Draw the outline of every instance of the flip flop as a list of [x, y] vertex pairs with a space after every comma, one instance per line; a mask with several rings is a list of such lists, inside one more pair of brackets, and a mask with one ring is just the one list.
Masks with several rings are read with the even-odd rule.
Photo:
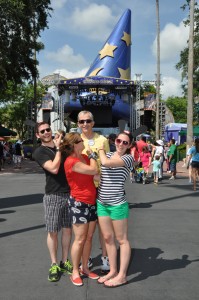
[[122, 286], [128, 284], [128, 281], [121, 283], [114, 283], [114, 280], [111, 280], [110, 278], [109, 282], [112, 282], [112, 285], [107, 285], [104, 281], [104, 287], [109, 288], [114, 288]]

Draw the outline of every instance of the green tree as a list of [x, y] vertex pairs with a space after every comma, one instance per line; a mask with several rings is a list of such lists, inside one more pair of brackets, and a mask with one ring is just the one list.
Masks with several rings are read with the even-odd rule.
[[168, 98], [165, 102], [166, 106], [169, 108], [173, 115], [176, 123], [187, 123], [187, 99], [182, 97], [168, 97]]
[[[6, 90], [6, 102], [0, 108], [0, 124], [4, 124], [7, 127], [16, 130], [19, 136], [22, 140], [26, 137], [27, 127], [25, 124], [27, 117], [27, 111], [29, 103], [34, 101], [34, 88], [32, 84], [25, 84], [25, 83], [16, 86], [10, 82], [8, 83], [8, 87]], [[43, 85], [39, 84], [37, 86], [37, 106], [41, 105], [42, 97], [46, 93], [46, 89]]]
[[[195, 1], [194, 18], [194, 36], [193, 41], [194, 55], [193, 76], [193, 98], [197, 96], [199, 96], [199, 10], [198, 6], [197, 1]], [[181, 71], [182, 84], [183, 92], [184, 90], [184, 95], [187, 95], [188, 75], [188, 57], [189, 53], [188, 42], [186, 47], [181, 51], [180, 55], [180, 59], [178, 63], [176, 65], [176, 69]], [[181, 8], [184, 10], [189, 9], [190, 1], [191, 0], [186, 0], [186, 2]], [[185, 26], [189, 26], [190, 21], [189, 17], [188, 19], [184, 21]]]
[[28, 80], [38, 76], [37, 65], [38, 63], [35, 59], [35, 53], [43, 49], [44, 45], [36, 40], [40, 35], [41, 31], [48, 27], [48, 23], [47, 19], [52, 9], [50, 6], [50, 0], [0, 0], [0, 90], [5, 89], [8, 81], [12, 81], [17, 84], [22, 83], [23, 79]]

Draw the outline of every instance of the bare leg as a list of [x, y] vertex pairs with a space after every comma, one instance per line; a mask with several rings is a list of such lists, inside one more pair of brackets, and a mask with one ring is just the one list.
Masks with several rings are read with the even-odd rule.
[[68, 257], [69, 249], [71, 241], [72, 232], [71, 228], [62, 228], [62, 262], [65, 262], [66, 261]]
[[198, 173], [197, 169], [192, 167], [192, 172], [193, 186], [194, 191], [196, 191], [196, 174]]
[[102, 283], [109, 279], [114, 277], [117, 273], [117, 250], [115, 242], [114, 231], [112, 221], [110, 218], [111, 217], [100, 217], [98, 218], [100, 227], [104, 238], [107, 251], [109, 259], [110, 268], [110, 272], [106, 275], [102, 277], [97, 281], [100, 283]]
[[91, 252], [92, 242], [93, 235], [96, 227], [96, 221], [94, 221], [89, 223], [88, 231], [85, 243], [83, 248], [82, 261], [82, 270], [86, 273], [88, 274], [90, 271], [88, 267], [88, 260]]
[[71, 248], [71, 256], [73, 267], [73, 272], [72, 274], [74, 280], [77, 277], [79, 277], [79, 268], [80, 260], [82, 255], [84, 244], [85, 243], [88, 230], [88, 223], [84, 224], [73, 224], [74, 237], [74, 241]]
[[102, 256], [107, 256], [106, 244], [105, 243], [101, 230], [99, 225], [98, 223], [98, 227], [99, 235], [100, 243], [102, 251]]
[[127, 280], [126, 276], [127, 274], [127, 270], [128, 268], [131, 255], [131, 249], [130, 244], [128, 240], [127, 233], [128, 219], [124, 219], [120, 220], [113, 220], [113, 225], [116, 238], [119, 243], [120, 247], [120, 269], [118, 274], [114, 278], [110, 280], [105, 283], [107, 286], [111, 286], [121, 284], [126, 282]]
[[56, 232], [48, 232], [47, 237], [47, 244], [50, 254], [52, 264], [55, 263], [57, 263], [57, 257], [58, 241], [58, 233]]

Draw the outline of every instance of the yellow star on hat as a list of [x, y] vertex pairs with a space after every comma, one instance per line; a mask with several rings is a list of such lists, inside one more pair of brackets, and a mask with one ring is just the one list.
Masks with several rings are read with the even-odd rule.
[[101, 59], [107, 56], [114, 57], [114, 53], [113, 55], [114, 50], [118, 47], [117, 46], [111, 45], [108, 43], [106, 43], [102, 50], [99, 51], [100, 56], [100, 60]]
[[120, 68], [118, 68], [120, 74], [120, 78], [126, 79], [130, 79], [130, 68], [125, 69], [127, 70]]
[[97, 68], [93, 70], [88, 76], [96, 76], [100, 70], [104, 69], [102, 68]]
[[128, 46], [131, 45], [131, 35], [125, 32], [123, 32], [123, 37], [121, 39], [126, 42], [127, 47]]

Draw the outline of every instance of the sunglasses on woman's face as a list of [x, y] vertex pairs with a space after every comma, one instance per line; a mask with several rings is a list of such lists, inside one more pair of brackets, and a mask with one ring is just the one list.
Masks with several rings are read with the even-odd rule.
[[117, 144], [121, 144], [121, 143], [126, 146], [129, 145], [129, 142], [121, 140], [121, 139], [118, 138], [115, 140]]
[[44, 129], [38, 132], [41, 134], [44, 134], [45, 132], [45, 131], [49, 133], [51, 130], [50, 126], [49, 128]]
[[79, 120], [78, 123], [81, 124], [85, 124], [83, 123], [89, 124], [93, 122], [91, 119], [86, 119], [84, 120]]

